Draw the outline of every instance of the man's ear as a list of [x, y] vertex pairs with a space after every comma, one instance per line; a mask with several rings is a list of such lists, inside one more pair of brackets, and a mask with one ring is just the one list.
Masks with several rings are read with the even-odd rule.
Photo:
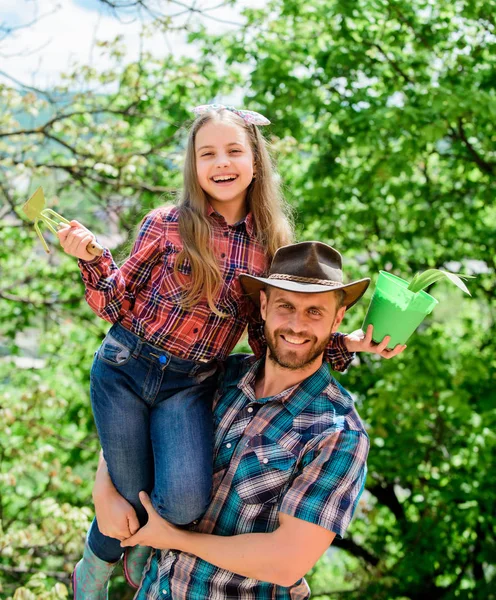
[[265, 322], [266, 319], [267, 309], [267, 303], [268, 301], [266, 293], [264, 290], [260, 290], [260, 311], [262, 318]]
[[336, 332], [340, 325], [344, 317], [347, 307], [345, 306], [341, 306], [337, 311], [334, 321], [332, 329], [332, 332]]

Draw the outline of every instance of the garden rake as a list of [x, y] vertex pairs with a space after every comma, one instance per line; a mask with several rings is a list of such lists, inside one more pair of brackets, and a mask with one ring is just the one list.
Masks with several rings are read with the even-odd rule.
[[[39, 227], [39, 221], [43, 222], [55, 235], [58, 229], [65, 225], [70, 225], [69, 221], [56, 212], [49, 208], [45, 208], [45, 199], [42, 187], [39, 187], [29, 199], [22, 207], [23, 212], [30, 220], [34, 222], [34, 228], [46, 252], [51, 253], [49, 248], [43, 237]], [[88, 243], [86, 248], [87, 252], [95, 256], [101, 256], [104, 250], [102, 246], [95, 241]]]

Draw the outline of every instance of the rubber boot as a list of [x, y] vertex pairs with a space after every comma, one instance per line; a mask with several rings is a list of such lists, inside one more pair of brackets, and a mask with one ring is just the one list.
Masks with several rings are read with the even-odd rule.
[[72, 576], [72, 583], [74, 600], [108, 600], [108, 583], [115, 566], [118, 563], [108, 563], [97, 557], [91, 550], [86, 541], [84, 549], [83, 557], [75, 566]]
[[144, 569], [151, 552], [151, 547], [137, 546], [126, 548], [124, 555], [123, 566], [125, 577], [129, 585], [135, 589], [139, 587]]

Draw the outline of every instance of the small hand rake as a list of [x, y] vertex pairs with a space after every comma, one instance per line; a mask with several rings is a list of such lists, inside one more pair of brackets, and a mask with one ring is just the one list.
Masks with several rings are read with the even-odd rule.
[[[56, 212], [49, 208], [45, 208], [45, 199], [42, 187], [39, 187], [29, 199], [22, 207], [23, 212], [30, 220], [34, 222], [34, 227], [39, 238], [46, 252], [50, 254], [50, 250], [42, 235], [39, 226], [41, 220], [55, 235], [58, 229], [65, 225], [70, 225], [69, 221]], [[87, 252], [95, 256], [101, 256], [104, 250], [102, 246], [95, 241], [88, 243], [86, 248]]]

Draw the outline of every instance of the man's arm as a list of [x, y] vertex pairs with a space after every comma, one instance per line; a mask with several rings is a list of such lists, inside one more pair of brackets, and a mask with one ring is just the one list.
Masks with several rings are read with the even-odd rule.
[[333, 540], [336, 535], [343, 536], [350, 522], [363, 489], [366, 475], [366, 461], [369, 445], [368, 436], [362, 431], [344, 429], [339, 431], [323, 432], [304, 456], [292, 484], [283, 497], [279, 513], [279, 528], [272, 533], [250, 533], [231, 536], [219, 536], [181, 530], [164, 521], [153, 508], [147, 495], [141, 491], [140, 498], [149, 515], [148, 523], [134, 536], [122, 543], [123, 546], [146, 545], [162, 549], [169, 548], [193, 554], [219, 567], [244, 576], [285, 586], [293, 585], [311, 568]]
[[108, 473], [106, 461], [101, 450], [93, 491], [93, 498], [98, 525], [101, 532], [106, 536], [118, 539], [122, 541], [137, 532], [140, 526], [136, 513], [132, 505], [123, 498], [116, 489], [113, 484]]
[[178, 529], [160, 517], [151, 504], [149, 497], [142, 492], [140, 496], [149, 516], [148, 523], [136, 534], [122, 543], [122, 546], [144, 545], [162, 549], [173, 549], [192, 554], [218, 567], [246, 577], [268, 582], [287, 587], [293, 585], [311, 569], [333, 541], [336, 534], [322, 527], [279, 512], [279, 528], [271, 533], [252, 533], [229, 536], [212, 535]]

